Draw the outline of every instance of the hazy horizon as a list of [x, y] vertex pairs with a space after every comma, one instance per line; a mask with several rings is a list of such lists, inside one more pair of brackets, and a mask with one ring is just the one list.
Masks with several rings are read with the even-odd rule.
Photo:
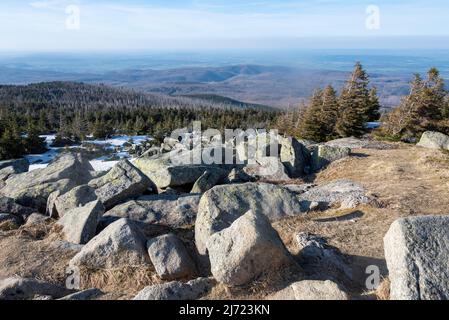
[[174, 0], [170, 1], [150, 0], [101, 0], [94, 3], [84, 0], [4, 0], [0, 5], [0, 34], [3, 40], [0, 44], [0, 51], [33, 52], [134, 51], [163, 50], [252, 49], [322, 49], [381, 48], [385, 49], [438, 48], [449, 49], [449, 28], [446, 28], [449, 9], [448, 1], [438, 0], [400, 0], [390, 3], [385, 0], [343, 0], [312, 0], [308, 1], [290, 0], [241, 1], [233, 0]]

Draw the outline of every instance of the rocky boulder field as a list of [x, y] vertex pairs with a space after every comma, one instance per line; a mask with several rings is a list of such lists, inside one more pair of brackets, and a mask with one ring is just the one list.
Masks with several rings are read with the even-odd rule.
[[246, 299], [301, 300], [396, 299], [416, 300], [449, 298], [449, 156], [449, 137], [435, 132], [426, 132], [418, 145], [381, 142], [369, 139], [345, 138], [321, 144], [280, 137], [276, 146], [280, 156], [263, 157], [254, 149], [255, 161], [250, 162], [246, 146], [229, 141], [219, 146], [223, 151], [230, 150], [240, 164], [217, 165], [202, 161], [191, 164], [178, 160], [210, 155], [217, 146], [215, 141], [203, 141], [201, 150], [188, 150], [178, 141], [167, 138], [160, 147], [153, 147], [133, 161], [122, 160], [107, 172], [96, 172], [82, 154], [62, 153], [46, 167], [30, 171], [27, 161], [21, 159], [0, 162], [0, 300], [94, 300], [98, 299], [147, 300]]

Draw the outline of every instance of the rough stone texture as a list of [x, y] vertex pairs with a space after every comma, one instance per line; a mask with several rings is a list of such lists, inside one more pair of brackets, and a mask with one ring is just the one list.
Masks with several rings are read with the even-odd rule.
[[24, 220], [30, 215], [36, 211], [34, 209], [22, 206], [23, 205], [18, 204], [13, 200], [15, 199], [4, 197], [0, 197], [0, 212], [3, 213], [7, 213], [12, 214]]
[[147, 244], [150, 258], [159, 276], [165, 280], [172, 280], [190, 277], [196, 273], [196, 269], [195, 264], [186, 249], [183, 243], [179, 238], [172, 234], [168, 234], [149, 240]]
[[310, 153], [304, 145], [303, 145], [297, 140], [293, 138], [281, 138], [280, 140], [281, 144], [280, 159], [284, 165], [288, 173], [291, 178], [297, 178], [301, 176], [308, 171], [308, 164], [310, 161]]
[[28, 217], [26, 221], [25, 226], [29, 227], [30, 226], [34, 226], [48, 223], [53, 220], [49, 217], [38, 213], [33, 213]]
[[223, 184], [245, 183], [250, 182], [254, 182], [255, 180], [254, 178], [247, 174], [246, 174], [244, 170], [239, 168], [235, 168], [230, 171], [230, 172], [226, 178], [224, 179]]
[[298, 261], [305, 271], [314, 274], [329, 276], [340, 278], [344, 276], [349, 280], [353, 279], [353, 273], [351, 265], [347, 263], [339, 250], [328, 245], [327, 240], [320, 236], [304, 232], [302, 232], [296, 235], [295, 239], [298, 245], [299, 250]]
[[244, 172], [248, 175], [256, 179], [265, 179], [275, 181], [285, 181], [290, 180], [290, 176], [289, 176], [285, 167], [281, 162], [278, 157], [258, 157], [254, 160], [256, 164], [249, 164], [244, 167]]
[[[158, 188], [163, 189], [170, 187], [174, 187], [194, 184], [206, 171], [213, 172], [222, 172], [223, 168], [213, 164], [203, 164], [195, 151], [188, 151], [174, 150], [176, 151], [153, 157], [142, 157], [136, 160], [134, 163], [137, 167], [155, 183]], [[193, 161], [198, 158], [200, 160]]]
[[115, 166], [105, 175], [97, 179], [95, 179], [89, 182], [89, 186], [95, 189], [95, 193], [100, 201], [101, 200], [106, 208], [109, 209], [122, 202], [130, 198], [139, 196], [149, 189], [153, 187], [152, 181], [127, 160], [123, 160]]
[[351, 149], [343, 147], [333, 147], [326, 145], [320, 145], [312, 152], [312, 169], [316, 171], [321, 169], [325, 167], [331, 163], [337, 160], [347, 157], [351, 154]]
[[282, 266], [291, 262], [289, 254], [276, 231], [272, 227], [267, 217], [263, 214], [250, 211], [246, 214], [234, 221], [230, 227], [212, 235], [207, 242], [207, 248], [211, 265], [211, 270], [213, 275], [216, 280], [227, 285], [234, 286], [245, 285], [258, 276], [267, 271], [272, 271]]
[[342, 209], [351, 209], [363, 204], [369, 203], [370, 199], [365, 194], [365, 189], [359, 184], [350, 180], [338, 180], [327, 184], [312, 188], [299, 196], [300, 199], [306, 202], [317, 202], [323, 205], [331, 206], [340, 204]]
[[212, 171], [208, 170], [195, 182], [195, 183], [191, 191], [191, 193], [204, 193], [212, 188], [217, 185], [220, 181], [226, 174], [226, 172], [221, 172], [217, 170]]
[[52, 162], [48, 167], [12, 176], [6, 181], [6, 184], [0, 191], [2, 195], [15, 199], [18, 204], [38, 209], [43, 213], [46, 209], [47, 201], [50, 194], [58, 189], [63, 193], [68, 191], [74, 187], [88, 182], [91, 178], [90, 171], [94, 171], [88, 160], [79, 154], [63, 154]]
[[33, 279], [20, 278], [16, 277], [12, 277], [0, 281], [0, 300], [26, 300], [33, 299], [37, 296], [50, 296], [53, 298], [60, 298], [73, 292], [61, 286], [37, 280]]
[[13, 167], [16, 173], [25, 172], [27, 172], [29, 169], [29, 164], [27, 160], [25, 159], [16, 159], [12, 160], [0, 161], [0, 170], [1, 170], [8, 167]]
[[175, 228], [178, 228], [194, 224], [197, 215], [200, 199], [200, 195], [190, 195], [163, 194], [157, 195], [142, 196], [135, 201], [129, 201], [110, 210], [104, 215], [104, 219], [119, 218], [126, 218], [140, 223], [153, 224]]
[[291, 284], [291, 285], [268, 298], [268, 300], [306, 300], [310, 301], [315, 300], [349, 300], [349, 296], [342, 290], [341, 290], [337, 284], [329, 280], [325, 281], [317, 281], [305, 280], [307, 281], [302, 281]]
[[438, 132], [436, 132], [426, 131], [422, 136], [418, 144], [417, 145], [425, 148], [436, 149], [440, 149], [449, 150], [449, 136], [446, 135]]
[[158, 284], [146, 287], [141, 291], [137, 294], [134, 300], [139, 300], [143, 301], [148, 300], [195, 300], [208, 293], [212, 289], [215, 284], [214, 280], [210, 278], [200, 278], [193, 280], [186, 283], [176, 281], [162, 284]]
[[144, 267], [149, 265], [149, 258], [146, 249], [146, 240], [134, 224], [126, 219], [120, 219], [109, 226], [85, 245], [81, 251], [69, 261], [71, 266], [85, 267], [92, 269], [107, 269], [125, 267]]
[[71, 210], [85, 205], [98, 199], [95, 193], [95, 189], [87, 185], [83, 185], [74, 188], [68, 192], [55, 198], [52, 205], [50, 202], [51, 198], [55, 195], [52, 193], [49, 198], [49, 206], [53, 206], [47, 209], [52, 217], [58, 217], [62, 218], [67, 212]]
[[58, 225], [62, 226], [65, 240], [77, 244], [86, 244], [95, 236], [98, 223], [105, 210], [103, 205], [99, 200], [88, 203], [83, 207], [75, 208], [69, 211], [58, 221]]
[[100, 290], [95, 288], [93, 289], [89, 289], [71, 294], [60, 299], [58, 300], [75, 301], [82, 301], [93, 300], [103, 295], [104, 293]]
[[202, 255], [206, 254], [206, 243], [211, 235], [228, 227], [237, 219], [250, 210], [256, 211], [265, 215], [272, 221], [278, 220], [287, 217], [294, 216], [308, 211], [307, 203], [302, 203], [296, 194], [281, 186], [262, 183], [247, 183], [245, 184], [240, 184], [219, 186], [215, 187], [204, 194], [201, 199], [198, 210], [198, 215], [195, 226], [195, 238], [198, 251]]
[[449, 216], [426, 216], [424, 217], [412, 217], [399, 219], [392, 224], [384, 240], [385, 255], [391, 283], [391, 300], [449, 300], [449, 228]]

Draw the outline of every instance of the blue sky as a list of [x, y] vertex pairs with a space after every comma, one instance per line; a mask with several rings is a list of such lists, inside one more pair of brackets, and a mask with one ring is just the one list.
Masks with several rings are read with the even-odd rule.
[[[429, 41], [422, 37], [449, 37], [449, 2], [445, 0], [307, 0], [146, 0], [102, 0], [98, 1], [76, 0], [2, 0], [0, 4], [0, 51], [112, 50], [189, 49], [254, 48], [300, 47], [304, 43], [326, 45], [326, 41], [335, 46], [340, 38], [364, 38], [364, 42], [385, 37], [395, 37], [400, 44], [405, 38], [408, 45], [422, 47], [433, 43], [436, 47], [449, 46], [439, 38]], [[382, 42], [387, 46], [397, 42], [389, 40]], [[79, 21], [77, 13], [79, 8]]]

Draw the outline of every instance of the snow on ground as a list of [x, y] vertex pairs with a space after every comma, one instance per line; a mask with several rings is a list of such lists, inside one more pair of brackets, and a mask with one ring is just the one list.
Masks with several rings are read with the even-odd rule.
[[[100, 145], [109, 146], [113, 149], [120, 148], [120, 151], [115, 152], [109, 156], [103, 156], [93, 160], [90, 162], [95, 171], [106, 171], [113, 167], [118, 161], [111, 161], [110, 158], [121, 159], [132, 159], [129, 153], [123, 150], [123, 147], [126, 142], [130, 142], [139, 145], [148, 140], [152, 140], [147, 136], [114, 136], [109, 139], [103, 140], [87, 140], [86, 142]], [[25, 157], [30, 164], [30, 171], [47, 167], [50, 162], [65, 148], [56, 148], [50, 147], [56, 137], [55, 135], [42, 135], [41, 138], [45, 138], [49, 151], [43, 154], [33, 155], [26, 155]], [[73, 148], [80, 148], [81, 146], [70, 147]]]

